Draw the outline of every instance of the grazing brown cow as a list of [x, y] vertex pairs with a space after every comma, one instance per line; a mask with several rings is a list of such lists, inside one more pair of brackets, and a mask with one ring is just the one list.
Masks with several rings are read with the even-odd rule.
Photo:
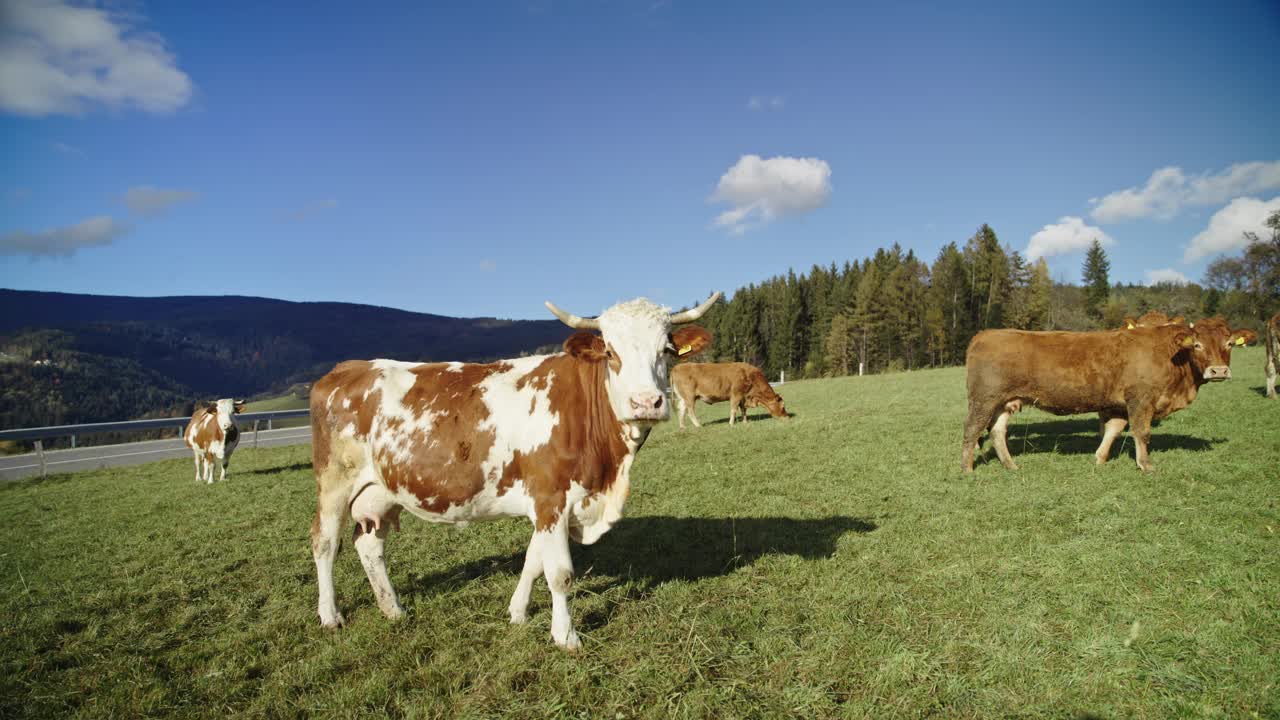
[[1266, 326], [1266, 360], [1265, 371], [1266, 377], [1265, 386], [1266, 397], [1273, 399], [1277, 397], [1276, 388], [1277, 366], [1280, 362], [1280, 313], [1276, 313], [1268, 322]]
[[694, 412], [695, 402], [699, 400], [709, 403], [730, 400], [729, 425], [733, 425], [736, 411], [741, 411], [743, 422], [747, 420], [747, 407], [765, 407], [773, 417], [787, 417], [783, 399], [773, 390], [760, 369], [747, 363], [687, 363], [676, 366], [672, 371], [671, 379], [679, 404], [679, 426], [683, 430], [686, 413], [691, 419], [695, 426], [702, 427]]
[[200, 481], [203, 475], [207, 483], [213, 483], [213, 466], [216, 460], [221, 466], [220, 480], [226, 480], [227, 470], [232, 453], [238, 444], [239, 432], [233, 416], [241, 412], [244, 406], [244, 400], [221, 399], [196, 409], [184, 433], [184, 442], [193, 452], [195, 464], [195, 480]]
[[697, 353], [711, 341], [708, 331], [688, 324], [706, 312], [719, 297], [717, 293], [697, 308], [674, 315], [642, 298], [615, 305], [596, 318], [581, 318], [546, 304], [566, 325], [582, 330], [565, 340], [563, 353], [479, 364], [348, 361], [338, 365], [312, 388], [313, 462], [318, 488], [318, 509], [310, 532], [319, 588], [318, 611], [322, 625], [333, 628], [344, 623], [336, 605], [332, 573], [342, 526], [350, 516], [354, 521], [354, 543], [382, 612], [392, 620], [404, 614], [387, 576], [383, 552], [384, 542], [403, 509], [427, 521], [459, 524], [505, 517], [527, 517], [535, 526], [520, 578], [509, 605], [511, 623], [524, 623], [533, 582], [542, 573], [552, 596], [551, 637], [567, 650], [579, 648], [566, 601], [574, 573], [568, 541], [592, 544], [620, 519], [630, 489], [629, 469], [652, 427], [668, 417], [666, 364], [683, 348]]
[[987, 330], [976, 335], [969, 345], [966, 361], [968, 406], [962, 453], [962, 470], [971, 472], [982, 431], [989, 429], [998, 456], [1007, 469], [1017, 468], [1008, 451], [1006, 439], [1009, 418], [1025, 404], [1059, 415], [1098, 412], [1103, 420], [1104, 439], [1095, 454], [1098, 465], [1108, 460], [1111, 444], [1128, 421], [1136, 446], [1137, 465], [1144, 470], [1152, 469], [1147, 453], [1152, 423], [1190, 405], [1203, 383], [1229, 379], [1231, 347], [1257, 339], [1251, 330], [1231, 330], [1223, 319], [1215, 318], [1188, 326], [1170, 324], [1116, 331], [1088, 332], [1036, 332], [1012, 330]]

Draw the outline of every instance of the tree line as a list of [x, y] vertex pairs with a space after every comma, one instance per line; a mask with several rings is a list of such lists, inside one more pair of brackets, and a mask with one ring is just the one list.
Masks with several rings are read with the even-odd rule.
[[[944, 246], [930, 264], [896, 243], [862, 260], [814, 267], [798, 275], [794, 270], [736, 290], [729, 301], [720, 301], [702, 320], [715, 339], [702, 359], [709, 361], [745, 361], [761, 367], [769, 377], [824, 377], [905, 370], [963, 364], [968, 341], [983, 328], [1079, 331], [1122, 327], [1125, 318], [1152, 310], [1194, 318], [1224, 313], [1233, 324], [1261, 329], [1260, 319], [1279, 302], [1274, 281], [1267, 287], [1278, 263], [1271, 259], [1271, 277], [1258, 268], [1267, 262], [1223, 258], [1209, 268], [1207, 285], [1163, 283], [1151, 286], [1109, 283], [1110, 262], [1097, 240], [1090, 247], [1081, 270], [1081, 284], [1054, 282], [1043, 256], [1032, 262], [1000, 241], [995, 231], [986, 223], [961, 245], [953, 242]], [[1267, 221], [1273, 232], [1270, 241], [1254, 237], [1243, 258], [1270, 256], [1256, 248], [1275, 247], [1273, 254], [1280, 258], [1280, 216], [1278, 212]]]

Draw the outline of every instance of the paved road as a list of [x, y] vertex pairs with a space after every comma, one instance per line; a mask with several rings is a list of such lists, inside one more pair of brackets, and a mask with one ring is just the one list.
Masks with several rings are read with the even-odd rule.
[[[65, 473], [104, 468], [137, 465], [165, 459], [180, 458], [192, 459], [191, 452], [180, 438], [52, 451], [44, 453], [49, 474]], [[0, 457], [0, 482], [40, 475], [40, 466], [38, 455], [29, 454]], [[311, 427], [259, 431], [258, 447], [272, 447], [311, 442]], [[253, 435], [251, 431], [243, 431], [236, 454], [253, 448]]]

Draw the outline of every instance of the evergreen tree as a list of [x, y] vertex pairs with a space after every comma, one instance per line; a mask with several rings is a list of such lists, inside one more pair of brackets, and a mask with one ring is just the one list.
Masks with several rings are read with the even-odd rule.
[[1094, 320], [1099, 320], [1110, 293], [1109, 276], [1110, 263], [1099, 241], [1094, 239], [1088, 250], [1083, 268], [1083, 281], [1086, 291], [1086, 311]]
[[1051, 306], [1053, 285], [1046, 260], [1042, 256], [1036, 262], [1032, 268], [1027, 291], [1027, 320], [1026, 329], [1037, 330], [1045, 330], [1051, 327]]
[[825, 339], [825, 364], [828, 375], [848, 375], [854, 355], [854, 351], [851, 333], [851, 322], [847, 314], [839, 313], [831, 319], [830, 326]]

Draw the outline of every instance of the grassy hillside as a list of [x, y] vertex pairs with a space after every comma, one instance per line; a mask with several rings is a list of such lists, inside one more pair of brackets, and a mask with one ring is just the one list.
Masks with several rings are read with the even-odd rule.
[[307, 537], [315, 500], [307, 447], [237, 451], [230, 481], [210, 487], [191, 482], [189, 460], [0, 486], [0, 512], [15, 520], [0, 530], [0, 715], [7, 717], [245, 716], [262, 717], [921, 717], [1276, 717], [1280, 710], [1280, 547], [1280, 404], [1261, 397], [1261, 349], [1236, 351], [1235, 381], [1207, 387], [1194, 405], [1155, 429], [1152, 474], [1136, 471], [1130, 441], [1106, 467], [1093, 466], [1095, 420], [1023, 413], [1012, 428], [1010, 445], [1024, 469], [1008, 473], [990, 458], [969, 478], [958, 472], [964, 397], [962, 369], [787, 384], [781, 389], [796, 418], [728, 427], [724, 405], [702, 409], [703, 430], [658, 429], [636, 463], [628, 517], [595, 546], [573, 548], [579, 578], [572, 612], [586, 647], [575, 657], [549, 642], [549, 596], [539, 580], [527, 627], [508, 626], [506, 610], [530, 531], [527, 521], [513, 520], [458, 529], [407, 520], [388, 545], [390, 573], [409, 615], [396, 625], [381, 618], [355, 553], [345, 546], [336, 570], [339, 603], [350, 625], [339, 633], [322, 632], [315, 614], [315, 581]]

